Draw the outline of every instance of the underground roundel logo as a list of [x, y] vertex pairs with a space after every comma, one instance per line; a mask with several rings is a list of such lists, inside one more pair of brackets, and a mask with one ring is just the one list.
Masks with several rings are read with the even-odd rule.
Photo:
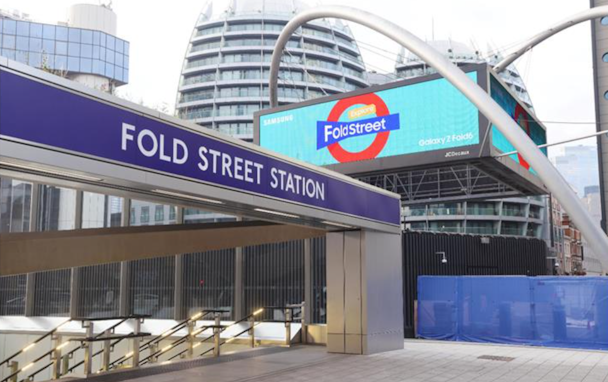
[[[330, 153], [339, 163], [373, 159], [383, 150], [389, 138], [390, 131], [399, 129], [399, 114], [390, 114], [387, 106], [378, 95], [372, 93], [343, 99], [337, 102], [330, 112], [327, 121], [317, 121], [317, 151], [326, 147]], [[376, 134], [373, 142], [366, 148], [358, 152], [349, 152], [341, 146], [340, 141], [360, 136]], [[348, 121], [339, 121], [344, 113], [348, 109]], [[369, 115], [375, 115], [375, 117], [360, 119]], [[357, 108], [349, 109], [357, 105], [362, 105]]]

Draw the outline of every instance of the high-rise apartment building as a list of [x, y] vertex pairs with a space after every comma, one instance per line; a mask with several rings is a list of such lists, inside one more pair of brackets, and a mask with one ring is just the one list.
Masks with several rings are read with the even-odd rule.
[[[180, 118], [191, 120], [204, 127], [210, 128], [250, 142], [253, 137], [253, 112], [269, 106], [268, 80], [271, 58], [276, 41], [283, 27], [297, 12], [308, 7], [306, 3], [299, 1], [284, 2], [268, 0], [230, 1], [216, 0], [208, 4], [201, 14], [194, 28], [185, 57], [179, 89], [176, 109]], [[368, 86], [365, 74], [365, 69], [357, 44], [348, 27], [339, 21], [319, 20], [310, 23], [301, 28], [292, 36], [283, 55], [279, 78], [279, 104], [287, 104]]]

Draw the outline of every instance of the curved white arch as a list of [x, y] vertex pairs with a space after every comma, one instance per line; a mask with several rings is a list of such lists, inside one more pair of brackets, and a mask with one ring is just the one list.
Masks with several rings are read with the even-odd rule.
[[608, 6], [600, 6], [583, 11], [568, 18], [554, 25], [550, 28], [534, 36], [529, 40], [523, 44], [521, 48], [510, 54], [494, 66], [494, 71], [498, 74], [527, 52], [537, 45], [554, 35], [564, 30], [580, 23], [594, 19], [599, 17], [608, 16]]
[[587, 212], [574, 192], [560, 174], [513, 119], [480, 87], [474, 82], [460, 69], [426, 43], [398, 25], [372, 14], [351, 7], [335, 6], [321, 6], [298, 13], [285, 27], [278, 38], [272, 58], [269, 83], [270, 91], [270, 103], [273, 108], [278, 104], [277, 84], [281, 55], [290, 37], [298, 27], [312, 20], [324, 18], [335, 18], [348, 20], [368, 27], [398, 42], [431, 66], [466, 96], [500, 131], [535, 170], [541, 179], [565, 209], [595, 251], [599, 255], [604, 266], [608, 266], [608, 238]]

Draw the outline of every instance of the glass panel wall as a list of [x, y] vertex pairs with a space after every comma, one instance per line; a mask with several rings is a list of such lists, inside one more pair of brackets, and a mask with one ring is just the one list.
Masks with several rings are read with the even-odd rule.
[[131, 200], [131, 207], [130, 226], [156, 225], [177, 224], [176, 206], [173, 206], [157, 204], [150, 202], [135, 200]]
[[184, 224], [209, 223], [220, 222], [235, 221], [236, 217], [230, 215], [222, 214], [210, 211], [206, 211], [198, 209], [190, 208], [184, 208]]
[[0, 178], [0, 233], [17, 232], [25, 232], [29, 231], [30, 225], [31, 201], [32, 189], [32, 184], [8, 178]]
[[40, 196], [38, 208], [38, 214], [37, 231], [75, 230], [76, 199], [76, 190], [46, 185], [39, 185], [40, 191]]
[[120, 227], [122, 223], [123, 198], [112, 196], [88, 192], [83, 192], [82, 209], [82, 228], [97, 228]]
[[0, 29], [0, 55], [40, 69], [58, 72], [67, 71], [105, 76], [127, 84], [129, 75], [129, 43], [123, 40], [99, 31], [38, 23], [27, 21], [18, 21], [6, 19], [0, 20], [4, 27]]

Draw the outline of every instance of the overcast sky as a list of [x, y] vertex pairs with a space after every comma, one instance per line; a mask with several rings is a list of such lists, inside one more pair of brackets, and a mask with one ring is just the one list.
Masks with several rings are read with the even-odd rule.
[[[372, 2], [359, 0], [325, 0], [322, 4], [337, 4], [353, 6], [376, 14], [401, 25], [421, 38], [450, 39], [474, 45], [485, 53], [488, 47], [510, 47], [566, 17], [589, 7], [589, 0], [511, 0], [507, 2], [483, 0], [376, 0]], [[193, 27], [206, 0], [149, 1], [141, 0], [114, 0], [111, 5], [118, 16], [118, 36], [131, 42], [130, 83], [119, 90], [123, 94], [127, 94], [131, 99], [151, 105], [167, 104], [173, 109], [183, 59]], [[517, 66], [524, 79], [536, 109], [537, 116], [544, 121], [594, 122], [594, 113], [590, 23], [583, 23], [549, 40], [517, 62]], [[362, 42], [362, 56], [371, 69], [391, 71], [400, 46], [374, 32], [362, 27], [351, 25], [356, 38]], [[67, 9], [75, 0], [0, 0], [0, 8], [18, 9], [29, 14], [33, 20], [52, 23], [66, 19]], [[592, 124], [547, 124], [550, 142], [571, 138], [595, 132]], [[373, 54], [366, 45], [380, 47], [384, 50]], [[595, 139], [582, 142], [586, 144], [595, 144]]]

